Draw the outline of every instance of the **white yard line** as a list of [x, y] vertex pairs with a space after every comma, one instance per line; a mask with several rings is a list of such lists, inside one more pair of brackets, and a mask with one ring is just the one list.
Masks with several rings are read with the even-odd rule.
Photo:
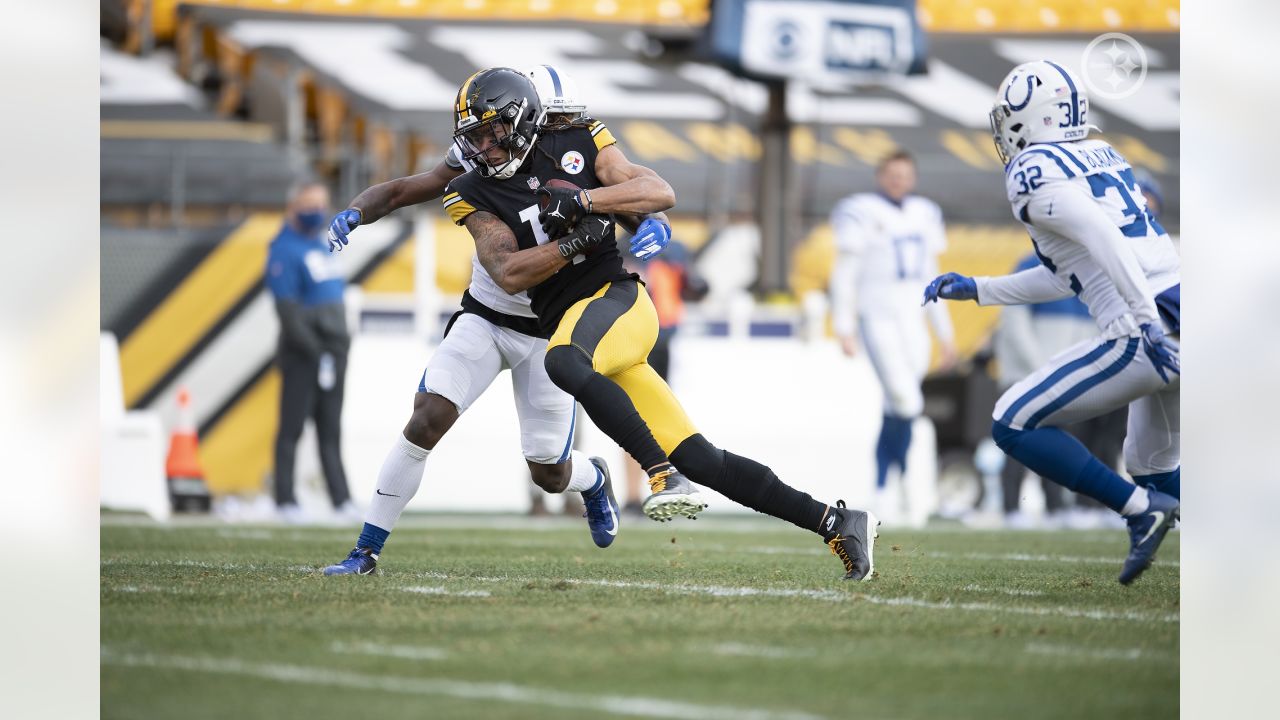
[[343, 642], [333, 642], [330, 647], [332, 652], [342, 654], [362, 654], [412, 660], [444, 660], [448, 658], [448, 653], [441, 648], [425, 646], [395, 645], [386, 645], [368, 642], [347, 643]]
[[[957, 553], [926, 551], [918, 554], [908, 550], [904, 557], [918, 557], [955, 560], [1005, 561], [1010, 562], [1041, 562], [1075, 564], [1092, 564], [1121, 565], [1124, 559], [1122, 556], [1108, 557], [1095, 556], [1091, 557], [1020, 553]], [[819, 548], [798, 548], [782, 546], [753, 546], [737, 548], [725, 545], [710, 546], [706, 545], [697, 545], [696, 549], [712, 551], [731, 551], [736, 550], [752, 554], [813, 556], [829, 554], [829, 551]], [[1155, 564], [1173, 567], [1180, 567], [1180, 561], [1157, 559]], [[884, 551], [883, 541], [877, 544], [877, 549]]]
[[818, 651], [811, 649], [776, 647], [778, 646], [749, 645], [737, 643], [722, 643], [711, 648], [712, 652], [719, 655], [746, 657], [757, 657], [775, 659], [792, 659], [816, 657]]
[[457, 591], [438, 586], [414, 586], [401, 588], [402, 590], [421, 594], [466, 597], [490, 597], [492, 593], [482, 590], [461, 590]]
[[[802, 598], [831, 602], [866, 602], [877, 605], [913, 607], [933, 610], [1006, 613], [1019, 615], [1068, 617], [1093, 620], [1114, 620], [1140, 622], [1179, 623], [1179, 615], [1175, 613], [1152, 614], [1135, 611], [1114, 611], [1091, 608], [1010, 606], [981, 602], [932, 601], [911, 597], [888, 597], [833, 590], [692, 585], [571, 578], [534, 578], [451, 575], [433, 572], [418, 575], [438, 579], [494, 583], [548, 581], [593, 586], [667, 591], [683, 594], [722, 597], [759, 597]], [[412, 586], [399, 589], [430, 595], [453, 595], [471, 597], [487, 597], [489, 592], [475, 590], [453, 591], [437, 586]], [[244, 569], [263, 570], [271, 568], [226, 564], [222, 565], [184, 561], [152, 562], [143, 563], [149, 565], [173, 565], [227, 569]]]
[[100, 657], [104, 665], [174, 669], [196, 672], [236, 675], [282, 682], [369, 691], [395, 692], [414, 695], [441, 696], [488, 703], [496, 701], [522, 705], [535, 705], [609, 713], [628, 716], [693, 720], [823, 720], [820, 716], [797, 712], [775, 712], [750, 708], [677, 701], [654, 697], [609, 695], [596, 695], [540, 688], [504, 682], [477, 682], [449, 679], [360, 674], [349, 671], [278, 663], [247, 662], [234, 658], [197, 657], [140, 653], [115, 653], [104, 648]]
[[1007, 588], [989, 588], [973, 584], [969, 584], [960, 589], [964, 591], [977, 592], [993, 592], [1013, 596], [1037, 597], [1046, 594], [1041, 591]]
[[1124, 620], [1128, 621], [1176, 623], [1180, 620], [1178, 614], [1150, 614], [1133, 611], [1115, 611], [1066, 607], [1043, 607], [1009, 606], [979, 602], [931, 601], [910, 597], [888, 597], [828, 590], [807, 590], [801, 589], [674, 585], [668, 584], [602, 580], [565, 579], [568, 583], [623, 588], [662, 590], [684, 594], [705, 595], [720, 597], [747, 597], [752, 596], [800, 598], [839, 602], [866, 602], [879, 605], [916, 607], [924, 609], [1006, 613], [1024, 615], [1070, 617], [1095, 620]]
[[[925, 552], [926, 557], [946, 559], [994, 561], [1029, 562], [1044, 562], [1074, 564], [1091, 564], [1122, 565], [1124, 560], [1123, 556], [1109, 557], [1090, 557], [1016, 553], [962, 553], [958, 554], [942, 552]], [[1154, 566], [1180, 567], [1180, 562], [1176, 560], [1166, 560], [1157, 558]]]
[[1032, 654], [1066, 657], [1074, 657], [1092, 660], [1112, 660], [1135, 661], [1142, 660], [1149, 661], [1156, 660], [1164, 662], [1177, 662], [1178, 658], [1177, 654], [1153, 654], [1149, 652], [1145, 652], [1140, 648], [1092, 648], [1075, 646], [1040, 643], [1028, 643], [1025, 648], [1025, 652]]

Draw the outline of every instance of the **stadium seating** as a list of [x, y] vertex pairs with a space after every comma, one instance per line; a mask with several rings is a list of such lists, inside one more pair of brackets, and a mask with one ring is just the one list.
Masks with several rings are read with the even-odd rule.
[[[178, 4], [236, 7], [241, 9], [318, 14], [487, 20], [559, 20], [630, 23], [653, 26], [700, 26], [710, 18], [710, 0], [460, 0], [451, 3], [432, 0], [183, 0], [151, 0], [150, 31], [157, 40], [167, 41], [174, 36]], [[1180, 0], [918, 0], [919, 15], [928, 32], [1032, 31], [1104, 31], [1122, 27], [1142, 31], [1168, 31], [1179, 29]], [[121, 0], [122, 14], [132, 24], [145, 22], [142, 0]], [[131, 51], [137, 51], [137, 32], [123, 45]]]

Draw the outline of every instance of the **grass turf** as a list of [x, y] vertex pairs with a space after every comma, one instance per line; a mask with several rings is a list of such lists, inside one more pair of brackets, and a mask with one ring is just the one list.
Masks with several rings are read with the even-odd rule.
[[1131, 588], [1114, 582], [1127, 547], [1124, 532], [881, 531], [874, 581], [856, 584], [840, 581], [841, 565], [814, 536], [771, 520], [629, 521], [611, 549], [595, 549], [582, 522], [441, 518], [412, 519], [393, 534], [382, 556], [381, 575], [323, 578], [317, 568], [344, 557], [356, 534], [352, 529], [200, 526], [159, 527], [104, 518], [101, 574], [102, 718], [593, 718], [622, 716], [700, 718], [984, 718], [1168, 717], [1178, 715], [1178, 534], [1167, 538], [1155, 566]]

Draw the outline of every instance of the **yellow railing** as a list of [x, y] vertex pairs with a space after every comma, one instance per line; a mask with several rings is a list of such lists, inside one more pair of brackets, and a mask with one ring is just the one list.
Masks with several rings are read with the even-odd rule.
[[927, 32], [960, 32], [1023, 31], [1027, 32], [1118, 31], [1175, 31], [1179, 29], [1180, 0], [918, 0], [919, 19]]
[[[548, 20], [602, 22], [663, 26], [699, 26], [709, 21], [711, 0], [227, 0], [151, 0], [152, 31], [157, 39], [167, 42], [175, 32], [177, 7], [180, 3], [283, 12], [399, 18], [435, 18], [461, 20]], [[927, 32], [1022, 32], [1175, 31], [1180, 28], [1180, 0], [918, 0], [919, 17]], [[143, 5], [140, 0], [128, 0], [131, 17], [139, 21]]]

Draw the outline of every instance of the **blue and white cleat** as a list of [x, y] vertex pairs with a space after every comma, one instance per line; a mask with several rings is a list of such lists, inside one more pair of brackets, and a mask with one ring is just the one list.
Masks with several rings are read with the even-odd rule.
[[339, 563], [325, 567], [322, 574], [326, 576], [339, 575], [367, 575], [375, 573], [377, 564], [378, 555], [368, 548], [357, 547], [352, 550], [346, 559]]
[[1149, 508], [1144, 512], [1126, 519], [1131, 542], [1131, 548], [1118, 579], [1121, 584], [1128, 585], [1140, 576], [1154, 561], [1156, 552], [1168, 531], [1176, 522], [1179, 516], [1179, 502], [1176, 498], [1154, 490], [1149, 490]]
[[598, 457], [591, 457], [590, 461], [601, 475], [604, 481], [594, 492], [586, 491], [581, 493], [585, 508], [584, 512], [593, 540], [598, 547], [605, 548], [611, 545], [617, 534], [619, 527], [619, 507], [612, 490], [610, 470], [604, 460]]

